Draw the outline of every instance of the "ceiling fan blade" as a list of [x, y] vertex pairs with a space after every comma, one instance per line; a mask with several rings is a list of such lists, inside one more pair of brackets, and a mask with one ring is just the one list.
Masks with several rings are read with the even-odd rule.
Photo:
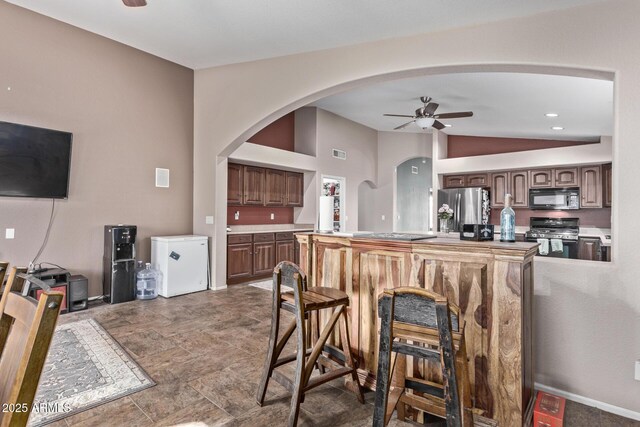
[[447, 119], [458, 118], [469, 117], [473, 116], [473, 112], [469, 111], [467, 112], [459, 112], [445, 113], [434, 115], [433, 117], [437, 119]]
[[395, 117], [399, 117], [414, 118], [414, 116], [412, 115], [408, 115], [390, 114], [383, 114], [383, 116]]
[[415, 122], [415, 120], [413, 120], [411, 121], [394, 128], [394, 130], [398, 130], [402, 129], [411, 124]]
[[436, 120], [433, 124], [432, 127], [439, 130], [441, 130], [446, 127], [445, 126], [444, 124]]
[[122, 0], [125, 6], [130, 7], [137, 7], [146, 6], [147, 4], [146, 0]]
[[424, 109], [425, 116], [426, 115], [430, 115], [434, 114], [434, 113], [439, 106], [439, 104], [438, 103], [430, 102]]

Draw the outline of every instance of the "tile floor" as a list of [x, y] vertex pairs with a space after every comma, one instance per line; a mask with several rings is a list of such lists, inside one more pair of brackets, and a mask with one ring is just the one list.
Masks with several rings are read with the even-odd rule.
[[[102, 324], [148, 373], [157, 382], [156, 386], [58, 421], [52, 426], [166, 426], [199, 421], [208, 426], [286, 426], [290, 399], [286, 391], [274, 381], [270, 382], [265, 407], [259, 407], [255, 402], [254, 396], [264, 360], [270, 324], [271, 305], [270, 292], [246, 285], [237, 285], [221, 291], [207, 291], [168, 299], [160, 298], [150, 301], [138, 301], [116, 305], [97, 304], [86, 311], [62, 315], [59, 321], [66, 322], [92, 317]], [[302, 405], [299, 426], [370, 426], [373, 409], [373, 393], [366, 393], [366, 405], [360, 405], [353, 394], [345, 390], [338, 379], [311, 391]], [[569, 401], [566, 412], [565, 426], [640, 427], [640, 423]], [[393, 421], [393, 426], [410, 425]]]

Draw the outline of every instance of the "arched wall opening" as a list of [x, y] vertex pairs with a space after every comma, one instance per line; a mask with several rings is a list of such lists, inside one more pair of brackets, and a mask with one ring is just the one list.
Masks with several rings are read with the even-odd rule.
[[[540, 263], [535, 269], [535, 322], [536, 382], [640, 414], [640, 403], [636, 398], [640, 385], [629, 373], [640, 354], [639, 330], [640, 289], [637, 285], [636, 244], [631, 232], [640, 203], [635, 196], [640, 185], [640, 176], [635, 171], [640, 148], [636, 142], [640, 134], [639, 107], [640, 88], [636, 79], [640, 49], [636, 42], [638, 29], [635, 19], [640, 11], [640, 4], [631, 0], [621, 0], [581, 6], [553, 13], [404, 38], [245, 64], [236, 64], [209, 70], [197, 70], [195, 79], [194, 232], [218, 238], [224, 251], [225, 231], [224, 216], [213, 226], [204, 226], [204, 216], [216, 212], [221, 200], [223, 207], [227, 173], [219, 173], [226, 156], [251, 135], [275, 119], [324, 96], [372, 82], [433, 72], [504, 71], [553, 74], [614, 80], [613, 183], [613, 250], [619, 257], [610, 265], [580, 262], [570, 269], [563, 263]], [[580, 349], [590, 347], [597, 341], [601, 351], [587, 358]], [[428, 52], [436, 44], [440, 49], [432, 55], [420, 55], [420, 51]], [[567, 336], [566, 330], [590, 332]], [[220, 262], [223, 272], [225, 261], [223, 253]], [[601, 385], [615, 383], [613, 390]], [[259, 103], [246, 100], [262, 99]]]

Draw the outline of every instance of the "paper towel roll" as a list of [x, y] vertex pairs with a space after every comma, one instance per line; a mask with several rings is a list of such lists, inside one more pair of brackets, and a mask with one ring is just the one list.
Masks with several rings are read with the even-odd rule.
[[333, 214], [334, 216], [333, 208], [334, 196], [321, 196], [319, 199], [319, 231], [333, 231]]

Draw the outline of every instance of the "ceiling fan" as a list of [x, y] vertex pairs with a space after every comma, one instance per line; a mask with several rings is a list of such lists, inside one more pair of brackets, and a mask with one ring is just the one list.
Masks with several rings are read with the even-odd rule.
[[423, 96], [419, 98], [424, 105], [421, 107], [415, 110], [415, 115], [384, 114], [384, 116], [413, 118], [414, 119], [393, 129], [396, 130], [402, 129], [413, 123], [424, 129], [432, 127], [440, 130], [446, 126], [437, 119], [447, 119], [469, 117], [473, 116], [473, 112], [469, 111], [465, 112], [458, 112], [434, 114], [439, 105], [438, 103], [432, 102], [432, 98], [427, 96]]
[[122, 0], [125, 6], [130, 7], [137, 7], [146, 6], [147, 4], [146, 0]]

